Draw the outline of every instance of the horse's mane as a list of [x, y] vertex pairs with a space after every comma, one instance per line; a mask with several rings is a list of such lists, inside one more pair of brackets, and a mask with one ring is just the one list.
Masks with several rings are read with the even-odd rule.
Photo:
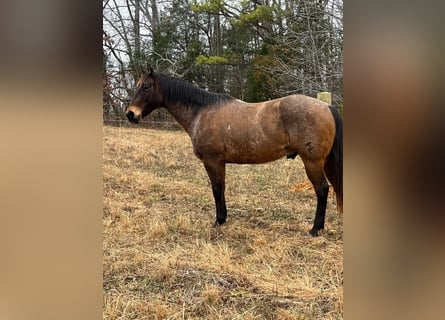
[[184, 105], [190, 108], [195, 112], [197, 112], [206, 107], [223, 103], [235, 99], [229, 95], [220, 93], [212, 93], [197, 87], [192, 84], [182, 80], [157, 73], [155, 76], [159, 82], [163, 94], [166, 100], [170, 103], [180, 102]]

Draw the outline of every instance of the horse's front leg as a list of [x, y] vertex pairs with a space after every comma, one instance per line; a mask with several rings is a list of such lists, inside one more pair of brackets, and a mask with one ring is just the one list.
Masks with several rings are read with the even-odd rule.
[[225, 163], [221, 161], [217, 161], [212, 159], [203, 159], [204, 165], [210, 179], [214, 198], [216, 207], [216, 217], [215, 226], [221, 225], [226, 222], [227, 212], [224, 194], [225, 190]]

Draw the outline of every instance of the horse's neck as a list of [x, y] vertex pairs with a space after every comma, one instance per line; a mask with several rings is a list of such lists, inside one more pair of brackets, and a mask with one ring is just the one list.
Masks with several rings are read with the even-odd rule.
[[196, 117], [196, 113], [195, 113], [190, 109], [178, 102], [179, 103], [172, 104], [165, 107], [167, 110], [180, 125], [190, 134], [190, 131]]

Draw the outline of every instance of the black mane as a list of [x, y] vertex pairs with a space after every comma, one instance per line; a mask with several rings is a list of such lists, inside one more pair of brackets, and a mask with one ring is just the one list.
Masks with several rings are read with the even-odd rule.
[[180, 102], [196, 112], [208, 106], [215, 105], [233, 100], [234, 98], [226, 94], [209, 92], [199, 88], [187, 82], [161, 74], [156, 74], [156, 78], [158, 79], [161, 89], [166, 101], [169, 103], [173, 103]]

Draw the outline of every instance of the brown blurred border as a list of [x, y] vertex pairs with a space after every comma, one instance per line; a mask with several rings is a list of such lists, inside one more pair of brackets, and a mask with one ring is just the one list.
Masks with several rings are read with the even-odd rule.
[[358, 2], [345, 4], [345, 66], [344, 75], [345, 165], [344, 266], [345, 285], [344, 289], [345, 319], [443, 319], [445, 291], [445, 259], [443, 226], [445, 209], [445, 115], [442, 98], [444, 91], [442, 76], [438, 76], [443, 69], [443, 31], [442, 7], [432, 2]]
[[102, 63], [101, 44], [102, 24], [101, 3], [64, 1], [4, 1], [0, 6], [0, 129], [0, 218], [0, 319], [100, 319], [102, 315], [102, 89], [101, 73]]

